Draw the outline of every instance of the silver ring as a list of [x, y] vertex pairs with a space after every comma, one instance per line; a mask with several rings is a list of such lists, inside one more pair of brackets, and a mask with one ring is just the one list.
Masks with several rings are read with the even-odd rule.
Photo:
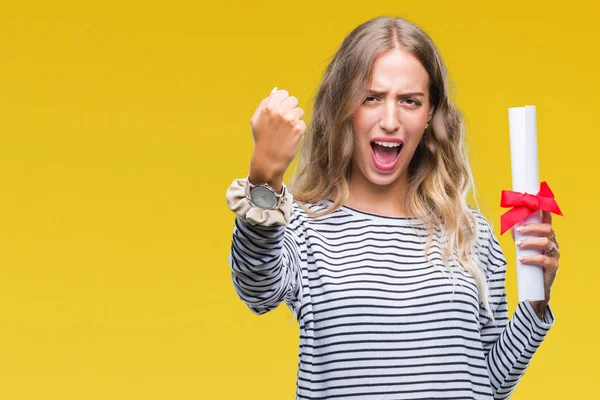
[[557, 248], [554, 242], [551, 242], [550, 246], [545, 250], [544, 249], [544, 253], [551, 256], [555, 254], [557, 249]]

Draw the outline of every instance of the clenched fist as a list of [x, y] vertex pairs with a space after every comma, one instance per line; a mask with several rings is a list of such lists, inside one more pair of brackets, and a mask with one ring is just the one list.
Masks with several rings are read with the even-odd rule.
[[298, 99], [291, 95], [285, 90], [278, 90], [274, 88], [270, 95], [261, 101], [250, 121], [255, 147], [250, 168], [249, 181], [254, 184], [267, 183], [277, 190], [281, 189], [284, 174], [290, 164], [297, 153], [304, 133], [306, 129], [306, 124], [302, 119], [304, 112], [298, 105]]

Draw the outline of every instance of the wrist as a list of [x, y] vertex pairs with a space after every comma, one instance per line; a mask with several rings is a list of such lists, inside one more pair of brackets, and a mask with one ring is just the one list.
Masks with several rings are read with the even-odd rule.
[[265, 165], [265, 163], [260, 161], [260, 158], [253, 155], [248, 176], [248, 181], [255, 185], [266, 183], [280, 193], [283, 185], [283, 180], [285, 172], [271, 165]]
[[530, 301], [530, 303], [534, 311], [539, 318], [542, 319], [547, 306], [549, 302], [548, 300], [544, 300], [542, 301]]

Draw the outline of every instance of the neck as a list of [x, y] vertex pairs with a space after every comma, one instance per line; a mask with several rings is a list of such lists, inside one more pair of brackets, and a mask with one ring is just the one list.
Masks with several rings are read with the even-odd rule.
[[346, 206], [373, 213], [387, 216], [400, 217], [410, 216], [407, 213], [406, 200], [408, 188], [408, 183], [406, 179], [400, 179], [392, 184], [388, 185], [378, 185], [374, 184], [367, 179], [361, 176], [361, 178], [350, 179], [349, 184], [349, 197], [345, 203]]

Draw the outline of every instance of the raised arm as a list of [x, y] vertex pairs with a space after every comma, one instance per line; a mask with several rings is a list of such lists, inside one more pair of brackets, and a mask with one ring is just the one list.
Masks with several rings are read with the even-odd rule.
[[[261, 101], [250, 121], [255, 147], [251, 161], [248, 179], [239, 179], [234, 181], [227, 192], [227, 200], [230, 207], [237, 215], [235, 223], [229, 260], [232, 271], [232, 277], [237, 293], [253, 312], [262, 314], [276, 307], [284, 300], [297, 311], [301, 277], [300, 269], [299, 247], [303, 238], [301, 220], [297, 214], [292, 215], [292, 199], [290, 194], [285, 195], [283, 180], [284, 174], [297, 152], [306, 127], [302, 119], [304, 112], [298, 105], [298, 100], [286, 91], [275, 88], [270, 95]], [[283, 203], [276, 204], [273, 209], [261, 209], [265, 204], [255, 204], [246, 190], [249, 182], [255, 185], [268, 184], [268, 190], [283, 193]]]

